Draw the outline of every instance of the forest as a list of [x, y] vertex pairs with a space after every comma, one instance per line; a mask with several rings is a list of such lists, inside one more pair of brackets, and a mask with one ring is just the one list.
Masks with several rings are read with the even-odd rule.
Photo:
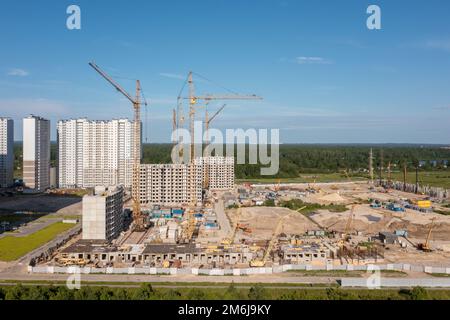
[[[332, 145], [320, 144], [316, 145], [282, 144], [279, 148], [280, 169], [276, 176], [268, 176], [264, 178], [295, 178], [302, 174], [337, 173], [346, 171], [351, 175], [357, 176], [367, 175], [370, 149], [373, 149], [373, 159], [374, 168], [379, 167], [382, 159], [383, 168], [387, 168], [389, 162], [393, 172], [399, 172], [405, 163], [410, 172], [419, 164], [422, 171], [445, 171], [450, 160], [450, 148], [436, 145], [401, 145], [397, 144], [365, 145]], [[172, 144], [143, 144], [142, 163], [170, 163]], [[261, 164], [237, 164], [235, 170], [237, 179], [261, 178], [260, 172]], [[15, 143], [16, 174], [20, 174], [22, 147], [21, 143]], [[52, 164], [56, 165], [57, 144], [52, 142], [51, 154]], [[248, 159], [248, 144], [245, 151]]]

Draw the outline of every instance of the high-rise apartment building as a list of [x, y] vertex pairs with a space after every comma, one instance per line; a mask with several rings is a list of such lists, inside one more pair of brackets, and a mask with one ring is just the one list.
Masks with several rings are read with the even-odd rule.
[[14, 158], [13, 146], [14, 140], [14, 129], [13, 120], [8, 118], [0, 118], [0, 187], [7, 187], [13, 184]]
[[133, 144], [133, 123], [127, 119], [121, 119], [105, 121], [90, 121], [86, 119], [60, 120], [57, 125], [58, 145], [58, 187], [63, 188], [89, 188], [97, 186], [122, 185], [127, 188], [131, 187], [132, 178], [133, 158], [132, 148]]
[[40, 192], [44, 191], [50, 187], [50, 121], [46, 119], [32, 115], [23, 119], [23, 180], [26, 187], [35, 191]]
[[196, 203], [202, 202], [202, 185], [206, 178], [209, 181], [208, 186], [210, 190], [228, 190], [234, 188], [234, 157], [200, 157], [195, 159], [194, 164], [142, 164], [140, 174], [140, 200], [142, 205], [149, 206], [156, 204], [161, 205], [173, 205], [190, 204], [193, 197]]
[[202, 167], [200, 162], [193, 164], [141, 164], [140, 199], [142, 205], [151, 205], [155, 204], [164, 205], [172, 205], [187, 204], [191, 203], [191, 198], [194, 197], [196, 202], [202, 202]]
[[202, 163], [203, 171], [203, 179], [206, 183], [209, 190], [228, 190], [234, 188], [235, 178], [234, 161], [234, 157], [212, 156], [207, 157], [202, 157], [197, 159]]
[[114, 186], [107, 188], [99, 186], [94, 188], [94, 195], [84, 195], [82, 203], [82, 238], [89, 240], [105, 240], [110, 241], [118, 237], [123, 229], [123, 216], [124, 190], [122, 186]]

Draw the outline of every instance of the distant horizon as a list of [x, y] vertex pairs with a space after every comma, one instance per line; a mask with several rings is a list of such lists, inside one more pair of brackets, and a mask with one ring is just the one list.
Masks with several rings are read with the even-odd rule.
[[[390, 142], [384, 143], [356, 143], [350, 142], [336, 143], [332, 143], [323, 142], [319, 143], [280, 143], [280, 145], [285, 145], [312, 146], [316, 145], [323, 146], [371, 146], [375, 147], [380, 146], [407, 146], [426, 147], [430, 146], [431, 147], [437, 147], [450, 148], [450, 144], [444, 144], [438, 143], [434, 144], [430, 143], [388, 143]], [[142, 145], [171, 145], [174, 143], [168, 142], [143, 142]], [[23, 143], [23, 140], [14, 140], [14, 143]], [[51, 140], [51, 144], [55, 144], [58, 142], [55, 140]], [[248, 146], [248, 143], [244, 144]], [[222, 144], [225, 145], [227, 144]], [[238, 145], [240, 144], [235, 144]]]

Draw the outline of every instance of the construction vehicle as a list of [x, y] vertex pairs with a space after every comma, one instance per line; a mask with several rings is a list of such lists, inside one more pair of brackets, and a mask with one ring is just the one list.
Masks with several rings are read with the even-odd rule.
[[426, 252], [431, 252], [433, 251], [430, 246], [430, 244], [429, 242], [431, 237], [432, 231], [434, 227], [434, 223], [436, 218], [432, 218], [431, 223], [425, 243], [420, 243], [417, 245], [418, 249], [423, 251]]
[[[279, 219], [278, 223], [272, 235], [272, 237], [266, 250], [262, 259], [254, 259], [250, 262], [250, 266], [253, 267], [264, 267], [267, 262], [271, 252], [272, 252], [274, 246], [278, 235], [279, 235], [283, 227], [284, 223], [285, 220], [293, 214], [294, 213], [291, 213]], [[298, 210], [298, 212], [299, 212], [307, 207], [305, 206]]]
[[87, 265], [89, 261], [85, 259], [81, 258], [71, 258], [63, 257], [57, 259], [57, 263], [58, 263], [64, 266], [72, 266], [74, 265], [79, 266], [83, 266]]
[[348, 241], [350, 239], [350, 235], [349, 235], [351, 228], [352, 223], [354, 218], [354, 210], [356, 206], [356, 204], [353, 204], [351, 208], [349, 216], [347, 220], [343, 235], [342, 234], [342, 239], [340, 243], [340, 247], [344, 245], [344, 242]]
[[250, 229], [248, 224], [239, 224], [239, 222], [237, 225], [237, 229], [241, 230], [245, 233], [247, 234], [251, 234], [252, 233], [252, 229], [251, 228]]
[[242, 213], [242, 209], [240, 206], [237, 210], [236, 214], [235, 221], [234, 225], [230, 233], [230, 235], [222, 240], [222, 244], [225, 245], [230, 245], [234, 243], [234, 239], [237, 231], [240, 219], [241, 213]]
[[[141, 211], [139, 195], [140, 195], [140, 170], [141, 148], [141, 122], [140, 118], [141, 98], [141, 88], [140, 81], [136, 79], [136, 94], [134, 98], [127, 92], [108, 75], [103, 71], [94, 63], [90, 61], [89, 65], [96, 71], [118, 91], [121, 93], [132, 103], [134, 112], [133, 149], [133, 160], [132, 183], [133, 214], [133, 227], [135, 231], [143, 232], [146, 228], [146, 220]], [[144, 97], [144, 105], [148, 105], [147, 104]]]
[[277, 183], [274, 188], [275, 193], [276, 192], [280, 191], [280, 187], [281, 179], [279, 179], [278, 178]]

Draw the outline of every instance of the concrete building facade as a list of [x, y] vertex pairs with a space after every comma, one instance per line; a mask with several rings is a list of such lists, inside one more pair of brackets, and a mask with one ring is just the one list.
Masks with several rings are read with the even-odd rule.
[[234, 158], [230, 157], [200, 157], [195, 159], [194, 164], [142, 164], [140, 178], [140, 200], [142, 205], [149, 206], [156, 204], [161, 205], [172, 205], [189, 204], [193, 195], [196, 202], [202, 202], [202, 184], [208, 176], [210, 190], [228, 190], [234, 188]]
[[85, 119], [59, 121], [57, 126], [58, 142], [58, 187], [63, 188], [89, 188], [97, 186], [122, 185], [130, 189], [132, 181], [133, 153], [133, 122], [127, 119], [118, 119], [106, 121], [90, 121]]
[[[145, 164], [141, 165], [140, 186], [140, 201], [143, 206], [156, 204], [163, 205], [172, 205], [187, 204], [191, 202], [192, 192], [197, 202], [201, 202], [202, 198], [202, 167], [201, 163], [197, 162], [194, 164]], [[193, 182], [190, 175], [193, 174]]]
[[82, 206], [82, 238], [85, 240], [103, 240], [110, 241], [118, 237], [123, 229], [123, 217], [124, 189], [122, 186], [114, 186], [107, 188], [100, 186], [95, 188], [93, 195], [87, 195], [83, 197]]
[[41, 193], [50, 187], [50, 121], [41, 117], [32, 115], [23, 119], [23, 179], [25, 187]]
[[14, 124], [12, 119], [8, 118], [0, 118], [0, 187], [7, 187], [13, 185], [14, 157], [13, 145], [14, 143]]
[[198, 160], [201, 161], [203, 168], [203, 179], [208, 181], [208, 186], [210, 190], [229, 190], [234, 188], [235, 180], [234, 157], [213, 156], [209, 157], [202, 157]]

